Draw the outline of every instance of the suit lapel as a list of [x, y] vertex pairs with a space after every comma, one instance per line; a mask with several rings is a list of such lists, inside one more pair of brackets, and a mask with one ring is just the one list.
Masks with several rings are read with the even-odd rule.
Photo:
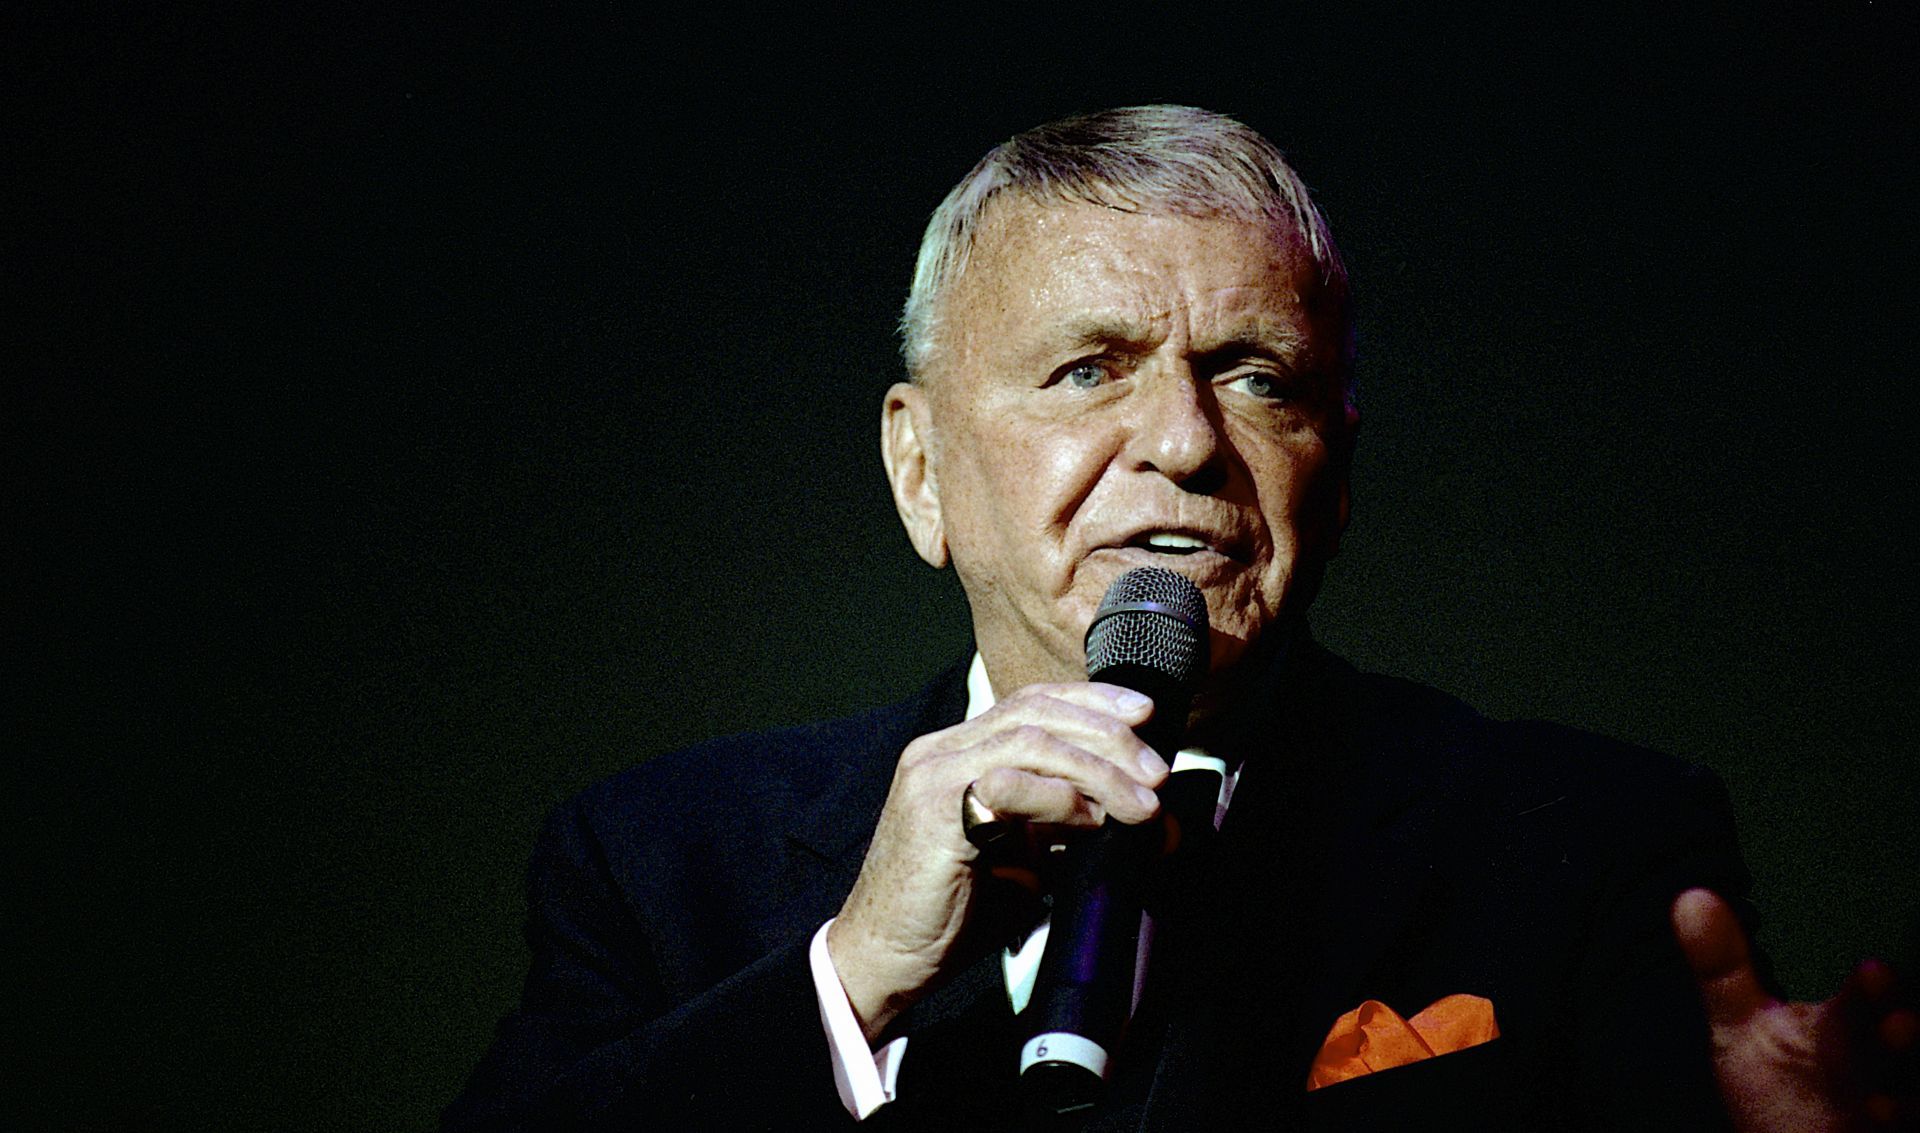
[[[815, 880], [800, 886], [780, 916], [813, 927], [836, 913], [858, 876], [873, 829], [884, 806], [899, 754], [915, 737], [959, 723], [966, 711], [966, 663], [942, 673], [913, 699], [875, 714], [859, 742], [845, 745], [831, 783], [793, 815], [786, 832], [790, 853]], [[900, 1017], [892, 1033], [912, 1035], [911, 1052], [902, 1067], [901, 1093], [942, 1114], [943, 1122], [976, 1109], [988, 1128], [1015, 1094], [1016, 1044], [998, 949], [981, 944], [982, 951]]]
[[965, 713], [965, 663], [947, 669], [909, 699], [867, 714], [852, 741], [819, 750], [816, 757], [832, 766], [823, 788], [789, 812], [785, 834], [795, 875], [801, 879], [771, 921], [777, 926], [800, 926], [808, 932], [836, 913], [857, 876], [902, 749], [917, 736], [957, 723]]
[[1350, 668], [1303, 638], [1292, 652], [1263, 742], [1250, 749], [1223, 832], [1192, 954], [1183, 958], [1189, 985], [1176, 994], [1198, 1006], [1169, 1026], [1143, 1129], [1192, 1128], [1200, 1115], [1243, 1110], [1269, 1127], [1288, 1128], [1294, 1108], [1303, 1098], [1307, 1069], [1334, 1018], [1366, 999], [1368, 978], [1414, 917], [1433, 879], [1431, 840], [1450, 793], [1442, 789], [1465, 747], [1457, 732], [1424, 728], [1434, 721], [1384, 717]]

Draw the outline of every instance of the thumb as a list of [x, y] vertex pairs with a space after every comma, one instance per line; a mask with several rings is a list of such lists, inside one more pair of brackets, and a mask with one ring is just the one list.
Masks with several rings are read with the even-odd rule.
[[1716, 1027], [1739, 1024], [1772, 1001], [1759, 984], [1744, 931], [1728, 904], [1710, 890], [1695, 888], [1680, 894], [1670, 910], [1675, 936], [1695, 976], [1709, 1024]]

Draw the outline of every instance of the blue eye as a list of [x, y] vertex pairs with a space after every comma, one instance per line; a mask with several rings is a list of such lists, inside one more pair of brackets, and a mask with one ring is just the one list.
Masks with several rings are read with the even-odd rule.
[[1284, 376], [1266, 371], [1253, 371], [1235, 380], [1234, 384], [1239, 386], [1246, 392], [1256, 397], [1271, 400], [1281, 400], [1290, 396], [1290, 390]]
[[1075, 388], [1086, 389], [1094, 388], [1101, 384], [1106, 375], [1102, 367], [1092, 363], [1081, 363], [1068, 370], [1064, 376], [1065, 383]]

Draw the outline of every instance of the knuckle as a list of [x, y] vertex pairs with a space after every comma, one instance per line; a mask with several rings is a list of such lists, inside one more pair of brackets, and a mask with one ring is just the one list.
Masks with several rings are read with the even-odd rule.
[[1137, 780], [1118, 767], [1107, 763], [1104, 768], [1105, 787], [1114, 794], [1132, 799], [1139, 784]]
[[893, 783], [913, 782], [926, 774], [928, 769], [939, 764], [939, 754], [921, 748], [919, 752], [909, 747], [900, 754], [900, 759], [893, 769]]
[[1051, 686], [1035, 684], [1021, 687], [999, 703], [1010, 708], [1017, 708], [1034, 704], [1049, 699], [1048, 690]]
[[1146, 812], [1147, 808], [1139, 793], [1142, 784], [1116, 767], [1108, 765], [1101, 786], [1102, 798], [1112, 810], [1129, 814]]
[[996, 798], [1006, 795], [1015, 788], [1020, 778], [1020, 771], [1003, 765], [989, 768], [982, 773], [973, 781], [976, 786], [976, 794], [985, 793]]
[[1011, 733], [1011, 738], [1020, 745], [1035, 748], [1045, 748], [1057, 739], [1050, 730], [1038, 724], [1029, 722], [1016, 726]]

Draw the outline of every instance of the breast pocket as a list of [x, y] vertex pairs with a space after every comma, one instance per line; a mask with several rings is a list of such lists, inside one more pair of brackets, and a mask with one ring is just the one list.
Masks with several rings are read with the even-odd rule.
[[1309, 1092], [1305, 1102], [1306, 1128], [1314, 1133], [1414, 1129], [1427, 1133], [1444, 1130], [1497, 1130], [1530, 1128], [1532, 1123], [1524, 1120], [1529, 1084], [1515, 1080], [1505, 1040], [1497, 1038], [1467, 1049], [1373, 1073]]

